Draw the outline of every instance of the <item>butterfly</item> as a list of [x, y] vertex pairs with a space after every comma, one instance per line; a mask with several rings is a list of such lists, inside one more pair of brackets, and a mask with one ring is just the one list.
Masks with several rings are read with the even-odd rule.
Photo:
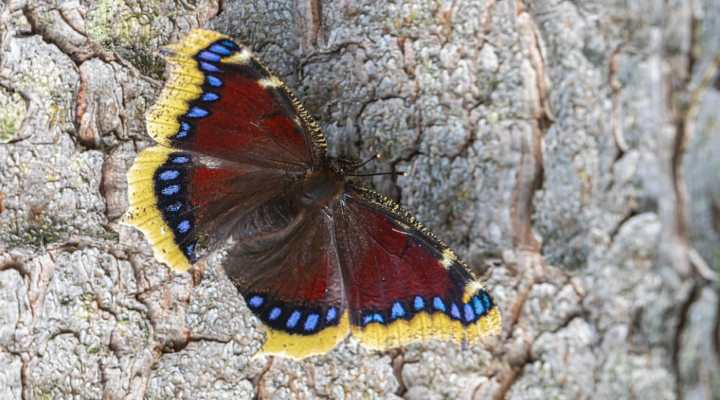
[[220, 33], [195, 29], [182, 40], [165, 49], [170, 74], [159, 97], [146, 116], [147, 131], [158, 144], [141, 152], [128, 172], [129, 209], [123, 221], [140, 229], [152, 245], [155, 258], [176, 270], [185, 271], [212, 250], [224, 249], [223, 269], [251, 310], [268, 329], [262, 352], [299, 358], [327, 352], [351, 334], [369, 348], [384, 349], [433, 338], [465, 342], [499, 333], [501, 316], [491, 297], [458, 256], [395, 202], [347, 178], [348, 162], [327, 156], [325, 139], [319, 127], [292, 92], [247, 47]]

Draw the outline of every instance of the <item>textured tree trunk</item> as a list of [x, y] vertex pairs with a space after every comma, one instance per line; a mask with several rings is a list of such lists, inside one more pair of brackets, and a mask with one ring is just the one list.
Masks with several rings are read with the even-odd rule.
[[[384, 398], [435, 399], [720, 398], [720, 305], [717, 276], [720, 269], [720, 8], [718, 0], [558, 1], [505, 0], [321, 1], [106, 0], [41, 2], [7, 1], [0, 5], [0, 399], [95, 398]], [[373, 177], [372, 185], [402, 201], [485, 278], [504, 315], [503, 335], [482, 345], [462, 347], [433, 342], [382, 353], [365, 350], [352, 338], [327, 355], [300, 362], [254, 356], [265, 335], [213, 257], [191, 274], [175, 274], [154, 260], [142, 234], [117, 222], [127, 207], [125, 173], [137, 152], [151, 143], [144, 129], [144, 114], [161, 88], [165, 68], [157, 50], [197, 25], [225, 32], [252, 46], [299, 95], [324, 128], [333, 154], [364, 158], [379, 151], [384, 158], [372, 168], [408, 171], [407, 177]]]

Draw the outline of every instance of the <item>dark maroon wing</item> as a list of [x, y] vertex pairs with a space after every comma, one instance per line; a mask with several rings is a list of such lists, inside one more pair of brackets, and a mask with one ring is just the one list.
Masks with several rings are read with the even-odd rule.
[[237, 163], [248, 163], [270, 168], [303, 170], [309, 166], [318, 166], [324, 157], [325, 141], [317, 125], [281, 80], [275, 76], [244, 46], [217, 32], [194, 30], [180, 42], [167, 47], [170, 76], [157, 102], [147, 115], [148, 131], [159, 143]]
[[349, 333], [343, 286], [336, 249], [330, 233], [332, 220], [318, 208], [312, 209], [297, 206], [285, 198], [278, 198], [246, 218], [239, 224], [237, 232], [242, 232], [225, 260], [225, 272], [243, 295], [249, 308], [270, 328], [263, 351], [298, 358], [326, 352], [331, 349]]
[[368, 346], [378, 348], [394, 347], [429, 338], [453, 339], [459, 341], [471, 340], [499, 332], [500, 316], [489, 294], [451, 250], [434, 237], [411, 216], [392, 201], [369, 190], [348, 186], [345, 195], [334, 210], [335, 232], [340, 263], [343, 272], [352, 333]]

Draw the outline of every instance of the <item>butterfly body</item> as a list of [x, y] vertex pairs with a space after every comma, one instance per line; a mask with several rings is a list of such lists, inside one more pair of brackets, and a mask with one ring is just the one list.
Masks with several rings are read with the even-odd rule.
[[334, 202], [338, 201], [344, 192], [346, 183], [344, 177], [338, 172], [331, 168], [327, 167], [317, 171], [309, 171], [302, 180], [300, 197], [299, 201], [306, 207], [319, 206], [326, 208], [330, 207]]
[[143, 231], [152, 244], [156, 258], [178, 270], [186, 270], [204, 254], [219, 246], [225, 248], [224, 270], [252, 311], [269, 329], [263, 351], [299, 358], [328, 351], [351, 333], [369, 348], [388, 348], [430, 338], [469, 341], [499, 332], [500, 315], [490, 296], [453, 252], [395, 202], [350, 180], [346, 175], [357, 165], [325, 155], [325, 140], [318, 126], [296, 98], [247, 48], [216, 32], [196, 30], [167, 52], [172, 71], [158, 102], [148, 114], [148, 132], [160, 144], [142, 152], [128, 173], [130, 207], [125, 220]]

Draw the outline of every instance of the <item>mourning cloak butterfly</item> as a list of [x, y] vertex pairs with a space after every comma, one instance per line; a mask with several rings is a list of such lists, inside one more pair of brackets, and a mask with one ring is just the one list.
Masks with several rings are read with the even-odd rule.
[[147, 118], [148, 133], [160, 144], [142, 151], [128, 173], [130, 208], [124, 220], [145, 233], [157, 259], [182, 272], [198, 260], [198, 251], [207, 252], [223, 243], [229, 249], [223, 265], [226, 273], [242, 295], [251, 311], [269, 328], [263, 351], [298, 358], [329, 351], [350, 333], [370, 348], [384, 349], [431, 338], [467, 342], [499, 331], [502, 319], [491, 297], [455, 254], [395, 202], [348, 180], [342, 163], [325, 155], [326, 143], [318, 125], [280, 79], [275, 76], [244, 46], [217, 32], [194, 30], [184, 40], [168, 48], [166, 56], [171, 68], [169, 79]]

